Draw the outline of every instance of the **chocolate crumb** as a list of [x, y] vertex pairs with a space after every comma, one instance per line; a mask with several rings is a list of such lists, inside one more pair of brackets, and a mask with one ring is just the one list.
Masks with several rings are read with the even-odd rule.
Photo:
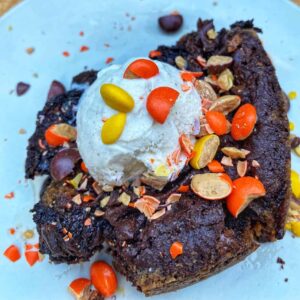
[[26, 49], [26, 53], [30, 55], [35, 51], [35, 48], [31, 47], [30, 47]]
[[24, 135], [22, 134], [26, 134], [26, 130], [24, 128], [20, 128], [19, 130], [19, 134]]
[[19, 82], [18, 84], [17, 82], [16, 91], [17, 95], [20, 96], [24, 95], [28, 90], [29, 90], [30, 86], [29, 84], [23, 82]]
[[280, 257], [278, 257], [276, 262], [279, 264], [280, 264], [280, 269], [284, 269], [285, 261]]
[[286, 278], [285, 277], [284, 282], [288, 282], [288, 278]]

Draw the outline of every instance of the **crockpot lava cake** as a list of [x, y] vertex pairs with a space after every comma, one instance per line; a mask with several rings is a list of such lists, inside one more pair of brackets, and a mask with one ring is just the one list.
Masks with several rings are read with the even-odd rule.
[[77, 263], [88, 259], [106, 243], [111, 250], [115, 268], [146, 295], [158, 294], [187, 286], [237, 263], [259, 247], [260, 243], [274, 241], [283, 237], [290, 190], [289, 186], [290, 154], [286, 98], [277, 80], [274, 68], [257, 35], [260, 30], [249, 21], [237, 23], [216, 33], [211, 20], [199, 20], [197, 31], [185, 35], [173, 47], [161, 46], [150, 52], [150, 58], [133, 58], [121, 65], [112, 65], [97, 72], [92, 70], [75, 76], [70, 90], [49, 99], [38, 116], [35, 132], [29, 141], [26, 171], [28, 179], [48, 174], [41, 191], [41, 200], [32, 208], [40, 237], [41, 252], [47, 254], [53, 262]]

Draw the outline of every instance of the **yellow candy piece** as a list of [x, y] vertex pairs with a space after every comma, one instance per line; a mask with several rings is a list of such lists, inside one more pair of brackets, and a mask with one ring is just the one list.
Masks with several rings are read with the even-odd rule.
[[286, 231], [287, 230], [291, 230], [291, 223], [286, 223], [285, 226]]
[[116, 110], [121, 112], [126, 113], [130, 112], [134, 107], [134, 101], [132, 97], [123, 89], [114, 84], [103, 84], [100, 89], [100, 93], [103, 99], [107, 105]]
[[166, 165], [162, 164], [158, 166], [155, 170], [155, 175], [158, 176], [166, 177], [170, 174], [170, 170]]
[[194, 157], [191, 159], [190, 164], [194, 169], [199, 169], [204, 168], [207, 164], [213, 160], [220, 144], [220, 140], [218, 136], [214, 134], [210, 134], [210, 135], [203, 136], [203, 137], [196, 141], [196, 142], [193, 149], [195, 153]]
[[106, 120], [102, 128], [101, 136], [103, 144], [112, 144], [116, 142], [118, 140], [122, 133], [124, 129], [126, 121], [126, 114], [124, 113], [118, 113]]
[[295, 124], [293, 122], [289, 122], [289, 127], [290, 131], [293, 131], [295, 128]]
[[291, 185], [292, 191], [296, 198], [300, 198], [300, 179], [299, 175], [296, 171], [292, 170], [291, 173]]
[[295, 236], [300, 237], [300, 222], [292, 222], [291, 225], [291, 230]]
[[288, 97], [290, 100], [294, 100], [297, 96], [297, 92], [296, 91], [292, 91], [288, 93]]

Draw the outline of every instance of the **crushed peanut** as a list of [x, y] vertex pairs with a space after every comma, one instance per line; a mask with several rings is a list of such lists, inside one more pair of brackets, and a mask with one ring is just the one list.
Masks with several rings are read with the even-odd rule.
[[100, 199], [100, 204], [101, 208], [104, 208], [107, 204], [109, 201], [110, 197], [108, 196], [104, 197], [101, 201]]

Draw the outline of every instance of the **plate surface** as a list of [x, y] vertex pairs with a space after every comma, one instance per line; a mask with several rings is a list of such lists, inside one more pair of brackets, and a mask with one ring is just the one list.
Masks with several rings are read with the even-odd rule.
[[[47, 259], [31, 268], [27, 264], [23, 258], [13, 265], [1, 254], [12, 242], [23, 249], [24, 243], [22, 236], [23, 230], [35, 228], [29, 211], [37, 199], [36, 192], [31, 182], [24, 181], [24, 164], [27, 140], [34, 130], [36, 113], [43, 107], [51, 80], [56, 79], [68, 86], [73, 75], [83, 70], [85, 66], [98, 69], [105, 66], [105, 60], [112, 56], [117, 64], [133, 56], [145, 56], [159, 44], [171, 45], [184, 33], [195, 29], [197, 18], [213, 18], [218, 29], [241, 19], [255, 19], [255, 25], [262, 28], [264, 32], [262, 39], [277, 69], [279, 79], [283, 88], [287, 92], [294, 90], [300, 94], [299, 72], [300, 68], [300, 9], [288, 1], [236, 1], [232, 0], [208, 1], [130, 0], [120, 1], [27, 0], [8, 13], [5, 17], [0, 19], [0, 167], [0, 272], [1, 300], [30, 299], [49, 300], [72, 299], [66, 288], [71, 280], [80, 276], [88, 276], [89, 263], [74, 266], [49, 264]], [[263, 246], [243, 262], [221, 273], [191, 287], [161, 296], [156, 296], [151, 299], [207, 299], [208, 295], [211, 300], [218, 299], [244, 300], [249, 299], [299, 299], [300, 239], [293, 239], [288, 232], [283, 240]], [[183, 14], [185, 22], [181, 31], [173, 35], [166, 35], [160, 32], [157, 26], [157, 16], [177, 10]], [[130, 286], [120, 275], [120, 288], [116, 299], [145, 299], [143, 295]], [[292, 104], [289, 116], [296, 126], [295, 132], [300, 135], [299, 104], [299, 97]], [[32, 84], [30, 89], [23, 97], [17, 97], [13, 90], [19, 80]], [[299, 159], [292, 156], [293, 169], [300, 171]], [[277, 257], [282, 257], [286, 262], [283, 271], [276, 262]], [[16, 194], [14, 200], [5, 200], [4, 195], [12, 191]], [[7, 230], [12, 227], [17, 227], [16, 235], [10, 235]], [[34, 54], [28, 55], [25, 50], [30, 47], [35, 47]], [[83, 45], [90, 47], [89, 51], [81, 53], [79, 49]], [[61, 54], [67, 50], [71, 56], [65, 57]], [[21, 128], [26, 129], [26, 134], [18, 134]], [[28, 242], [37, 242], [36, 236]], [[79, 31], [84, 31], [84, 36], [80, 36]], [[95, 258], [104, 258], [103, 253]]]

